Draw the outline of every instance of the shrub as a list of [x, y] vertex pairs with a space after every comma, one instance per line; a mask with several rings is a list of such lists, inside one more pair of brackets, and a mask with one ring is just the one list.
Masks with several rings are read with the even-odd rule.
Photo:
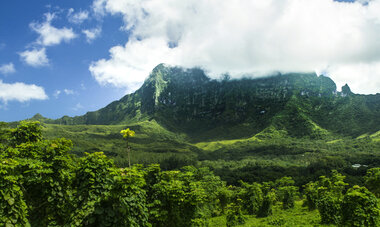
[[16, 129], [11, 130], [11, 138], [12, 144], [17, 145], [23, 143], [30, 142], [34, 142], [41, 141], [42, 139], [42, 128], [39, 121], [21, 121], [19, 125], [18, 125]]
[[370, 227], [380, 226], [380, 211], [379, 207], [378, 200], [374, 195], [374, 194], [369, 191], [364, 187], [360, 187], [356, 185], [353, 188], [349, 189], [343, 199], [342, 206], [342, 224], [346, 226], [366, 226]]
[[236, 203], [232, 203], [227, 206], [227, 212], [226, 219], [227, 227], [229, 227], [243, 224], [245, 223], [245, 219], [242, 212], [240, 204], [242, 203], [241, 199], [238, 199]]
[[276, 185], [278, 189], [278, 197], [283, 204], [283, 209], [287, 209], [295, 207], [294, 206], [295, 198], [297, 194], [298, 188], [295, 186], [293, 186], [295, 182], [294, 181], [291, 177], [283, 177], [283, 178], [276, 180]]
[[276, 199], [276, 193], [274, 189], [273, 189], [270, 191], [264, 196], [262, 204], [258, 212], [257, 216], [260, 217], [266, 217], [272, 215], [272, 208], [274, 203]]
[[341, 199], [337, 197], [332, 193], [327, 191], [323, 193], [318, 200], [317, 205], [319, 213], [321, 217], [321, 222], [324, 224], [337, 224], [340, 222], [341, 216]]
[[261, 190], [261, 185], [257, 183], [250, 184], [243, 182], [241, 182], [243, 188], [239, 194], [239, 198], [242, 199], [243, 204], [243, 208], [249, 213], [247, 214], [257, 214], [258, 211], [263, 201], [263, 194]]
[[120, 169], [114, 167], [113, 162], [106, 157], [103, 153], [97, 153], [87, 154], [86, 152], [86, 156], [80, 159], [76, 173], [76, 177], [74, 184], [76, 191], [74, 201], [75, 206], [70, 221], [70, 226], [92, 226], [96, 225], [103, 226], [148, 226], [148, 212], [146, 206], [146, 195], [144, 190], [142, 189], [145, 185], [144, 173], [136, 168]]
[[310, 211], [315, 210], [317, 207], [318, 196], [317, 183], [311, 182], [310, 182], [303, 187], [305, 187], [304, 191], [306, 198], [305, 204], [308, 206], [309, 210]]
[[364, 179], [365, 179], [365, 184], [367, 188], [379, 198], [380, 196], [380, 168], [373, 168], [368, 170], [366, 175]]
[[28, 213], [27, 206], [24, 200], [24, 196], [19, 184], [20, 176], [13, 175], [14, 170], [17, 166], [17, 162], [11, 159], [3, 159], [0, 163], [0, 226], [26, 226], [30, 224], [27, 218]]
[[332, 177], [328, 178], [322, 175], [317, 183], [318, 188], [317, 189], [318, 194], [317, 207], [320, 214], [322, 223], [327, 224], [336, 224], [340, 223], [341, 217], [341, 206], [343, 195], [343, 191], [347, 185], [344, 181], [345, 176], [341, 175], [336, 171], [332, 171]]

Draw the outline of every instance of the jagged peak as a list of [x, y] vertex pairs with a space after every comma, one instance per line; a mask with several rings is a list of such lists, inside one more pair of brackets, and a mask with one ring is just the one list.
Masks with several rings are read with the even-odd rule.
[[164, 77], [165, 74], [169, 74], [168, 73], [171, 68], [172, 67], [164, 63], [160, 63], [160, 64], [153, 68], [153, 69], [147, 78], [145, 79], [143, 87], [153, 82], [158, 83], [156, 82], [161, 82], [165, 80]]
[[353, 94], [350, 88], [347, 83], [343, 86], [342, 87], [342, 94], [347, 95]]
[[166, 68], [170, 68], [171, 66], [169, 64], [163, 63], [161, 63], [159, 64], [153, 68], [152, 72], [158, 71]]

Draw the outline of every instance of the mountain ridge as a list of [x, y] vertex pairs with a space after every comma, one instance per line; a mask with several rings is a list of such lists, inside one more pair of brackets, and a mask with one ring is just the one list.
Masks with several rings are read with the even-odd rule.
[[90, 125], [105, 125], [128, 124], [154, 119], [160, 124], [172, 131], [184, 132], [196, 140], [218, 139], [225, 138], [233, 139], [252, 136], [272, 126], [278, 129], [287, 131], [290, 136], [299, 137], [308, 136], [312, 138], [322, 136], [327, 133], [315, 132], [315, 128], [347, 136], [358, 136], [366, 133], [370, 134], [380, 130], [380, 105], [380, 94], [374, 95], [361, 95], [352, 93], [347, 84], [338, 93], [335, 83], [330, 78], [312, 73], [298, 73], [278, 74], [263, 78], [255, 78], [229, 79], [228, 76], [218, 80], [209, 78], [202, 69], [196, 68], [187, 69], [159, 64], [152, 71], [141, 87], [133, 93], [129, 94], [97, 111], [89, 112], [82, 116], [72, 117], [65, 116], [55, 120], [47, 119], [38, 114], [35, 118], [47, 123], [73, 125], [85, 124]]

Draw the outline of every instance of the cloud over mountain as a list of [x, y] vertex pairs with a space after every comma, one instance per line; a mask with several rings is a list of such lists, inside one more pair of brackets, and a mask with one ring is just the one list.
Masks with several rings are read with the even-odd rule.
[[[355, 93], [379, 93], [380, 71], [377, 66], [380, 62], [380, 5], [380, 0], [374, 0], [366, 3], [358, 2], [351, 3], [328, 0], [291, 0], [277, 1], [273, 0], [263, 1], [259, 0], [207, 1], [186, 0], [182, 1], [171, 0], [165, 1], [146, 0], [142, 1], [108, 0], [94, 0], [93, 11], [99, 15], [109, 14], [122, 16], [125, 30], [132, 34], [124, 46], [115, 46], [110, 49], [110, 57], [91, 63], [90, 70], [97, 81], [102, 84], [110, 84], [121, 87], [137, 87], [133, 84], [141, 84], [154, 65], [161, 62], [188, 67], [200, 66], [206, 69], [212, 77], [227, 72], [234, 77], [238, 77], [245, 73], [251, 73], [255, 76], [263, 76], [275, 71], [289, 72], [294, 71], [324, 71], [334, 79], [339, 85], [348, 82]], [[373, 83], [363, 86], [361, 82], [365, 77]], [[353, 70], [342, 70], [343, 66]]]

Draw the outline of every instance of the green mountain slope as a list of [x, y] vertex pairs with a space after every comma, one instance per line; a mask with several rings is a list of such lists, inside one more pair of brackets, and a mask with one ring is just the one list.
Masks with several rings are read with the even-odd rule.
[[238, 80], [223, 79], [219, 80], [213, 80], [207, 77], [202, 69], [186, 69], [159, 64], [152, 72], [140, 89], [133, 93], [129, 94], [99, 110], [76, 117], [65, 117], [55, 120], [48, 120], [37, 114], [35, 118], [47, 123], [70, 125], [105, 125], [130, 124], [154, 119], [159, 124], [171, 131], [186, 133], [192, 141], [203, 141], [207, 140], [248, 138], [260, 132], [271, 125], [286, 129], [290, 136], [300, 137], [305, 136], [317, 137], [327, 133], [325, 130], [342, 135], [356, 137], [365, 133], [373, 133], [380, 130], [380, 94], [374, 95], [361, 95], [353, 94], [347, 85], [343, 88], [342, 92], [337, 92], [335, 83], [329, 78], [311, 73], [307, 74], [280, 74], [269, 77], [257, 79], [246, 78]]
[[131, 139], [132, 151], [132, 163], [160, 163], [164, 169], [171, 169], [190, 164], [208, 166], [231, 183], [241, 179], [268, 179], [282, 175], [303, 175], [305, 171], [309, 174], [322, 175], [330, 168], [350, 170], [352, 164], [361, 164], [367, 166], [378, 166], [380, 162], [380, 95], [361, 95], [352, 93], [347, 85], [343, 87], [341, 92], [337, 91], [335, 83], [329, 78], [312, 73], [306, 74], [295, 73], [274, 75], [269, 77], [256, 79], [246, 78], [237, 80], [226, 77], [218, 80], [208, 78], [200, 68], [186, 69], [159, 64], [152, 72], [141, 87], [135, 93], [129, 94], [99, 110], [75, 117], [66, 116], [56, 120], [48, 119], [38, 114], [31, 119], [42, 121], [45, 126], [45, 134], [48, 138], [65, 137], [74, 141], [74, 153], [81, 155], [85, 152], [102, 151], [112, 157], [119, 166], [127, 166], [125, 144], [119, 130], [129, 127], [136, 132], [136, 137]]

